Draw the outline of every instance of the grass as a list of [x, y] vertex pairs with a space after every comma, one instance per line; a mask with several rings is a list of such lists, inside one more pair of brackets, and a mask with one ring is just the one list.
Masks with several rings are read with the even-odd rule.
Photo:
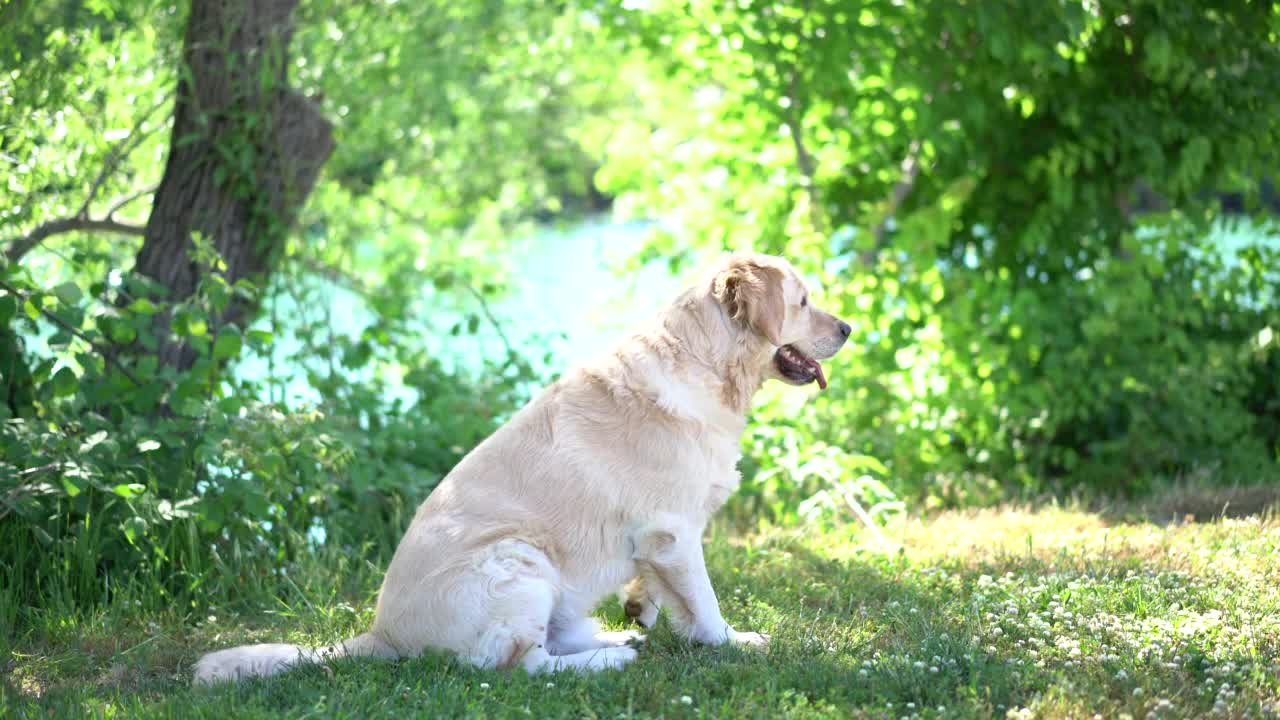
[[[1121, 718], [1277, 717], [1280, 706], [1280, 518], [1270, 515], [1203, 523], [1160, 525], [1051, 508], [951, 513], [890, 528], [894, 547], [879, 546], [857, 528], [767, 532], [746, 537], [718, 535], [708, 545], [708, 559], [726, 616], [739, 627], [772, 633], [773, 645], [761, 652], [688, 646], [660, 623], [628, 670], [594, 675], [535, 676], [474, 670], [436, 655], [394, 663], [347, 659], [265, 680], [203, 690], [190, 687], [190, 664], [203, 651], [247, 642], [286, 641], [320, 645], [354, 634], [368, 624], [377, 570], [352, 560], [334, 568], [318, 563], [281, 580], [278, 601], [246, 611], [153, 608], [124, 590], [111, 606], [90, 613], [27, 609], [6, 641], [0, 715], [23, 717], [572, 717], [798, 717], [1092, 717]], [[610, 624], [620, 628], [621, 612], [611, 603], [600, 611]]]

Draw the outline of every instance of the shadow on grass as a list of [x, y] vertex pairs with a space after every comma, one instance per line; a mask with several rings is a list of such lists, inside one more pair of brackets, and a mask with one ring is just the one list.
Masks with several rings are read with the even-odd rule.
[[821, 556], [798, 541], [771, 549], [787, 567], [764, 561], [735, 576], [734, 584], [753, 589], [744, 597], [723, 599], [727, 611], [735, 610], [750, 618], [770, 621], [775, 637], [784, 643], [787, 660], [769, 669], [775, 685], [835, 707], [905, 711], [954, 706], [959, 699], [972, 710], [992, 712], [1015, 705], [1024, 694], [1035, 689], [1015, 676], [1008, 655], [988, 656], [972, 645], [971, 628], [943, 611], [950, 601], [940, 589], [923, 587], [903, 576], [912, 567], [905, 557], [866, 556], [862, 561], [841, 561]]
[[1280, 484], [1267, 484], [1235, 487], [1231, 488], [1175, 487], [1138, 502], [1101, 503], [1095, 508], [1098, 513], [1112, 523], [1150, 522], [1161, 526], [1179, 523], [1211, 523], [1226, 518], [1236, 519], [1280, 514]]

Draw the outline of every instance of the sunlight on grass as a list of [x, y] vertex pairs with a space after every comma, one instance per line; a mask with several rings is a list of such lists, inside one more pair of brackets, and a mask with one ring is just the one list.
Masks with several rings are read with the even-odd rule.
[[[450, 716], [747, 717], [1273, 717], [1280, 709], [1280, 522], [1273, 516], [1163, 526], [1064, 509], [1007, 509], [946, 513], [929, 520], [910, 519], [886, 532], [900, 547], [886, 548], [853, 526], [823, 532], [782, 530], [742, 537], [713, 537], [706, 552], [726, 615], [739, 627], [770, 632], [775, 643], [764, 653], [687, 646], [662, 623], [653, 631], [638, 661], [623, 673], [531, 677], [473, 670], [436, 655], [392, 664], [353, 660], [303, 670], [269, 681], [203, 691], [189, 687], [189, 664], [206, 649], [255, 640], [323, 644], [353, 634], [369, 622], [376, 572], [361, 577], [361, 596], [326, 600], [318, 595], [242, 616], [216, 609], [195, 618], [176, 612], [149, 617], [124, 602], [78, 622], [79, 634], [32, 631], [14, 647], [2, 688], [8, 708], [43, 716], [195, 717], [224, 715], [230, 703], [245, 717], [318, 715], [352, 717]], [[621, 626], [621, 612], [609, 604], [600, 613], [611, 626]], [[324, 577], [298, 581], [299, 587], [323, 588]]]

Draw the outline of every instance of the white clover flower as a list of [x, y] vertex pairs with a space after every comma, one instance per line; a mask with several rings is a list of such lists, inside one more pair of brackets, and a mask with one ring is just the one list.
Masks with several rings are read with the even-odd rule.
[[486, 690], [490, 688], [490, 684], [486, 682], [482, 682], [479, 686], [481, 690]]
[[688, 695], [682, 695], [679, 700], [682, 704], [687, 705], [693, 705], [693, 699]]

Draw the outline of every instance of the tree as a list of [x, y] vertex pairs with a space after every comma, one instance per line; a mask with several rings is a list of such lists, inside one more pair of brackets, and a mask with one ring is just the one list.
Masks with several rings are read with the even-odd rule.
[[[228, 283], [249, 279], [261, 284], [282, 252], [286, 233], [334, 146], [331, 126], [313, 102], [287, 86], [295, 0], [194, 0], [189, 17], [168, 162], [155, 199], [134, 270], [163, 286], [170, 304], [193, 295], [201, 276], [190, 245], [193, 232], [203, 235], [222, 258]], [[194, 349], [163, 331], [172, 314], [157, 314], [159, 345], [155, 353], [162, 363], [186, 369], [195, 359]], [[244, 322], [250, 309], [248, 300], [235, 298], [213, 325]]]

